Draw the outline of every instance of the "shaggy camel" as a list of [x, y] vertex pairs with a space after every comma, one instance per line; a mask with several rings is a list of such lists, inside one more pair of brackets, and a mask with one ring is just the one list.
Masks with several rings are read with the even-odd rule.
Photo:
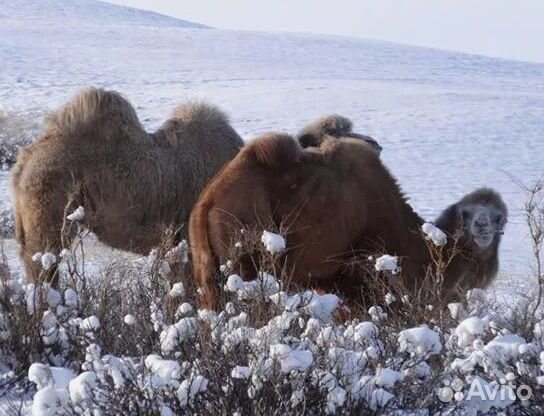
[[[420, 278], [424, 277], [432, 260], [421, 227], [424, 222], [411, 208], [395, 180], [371, 147], [357, 139], [326, 139], [319, 148], [303, 149], [291, 136], [279, 134], [268, 134], [250, 143], [207, 185], [191, 214], [189, 229], [193, 257], [194, 277], [201, 289], [203, 306], [214, 309], [217, 305], [217, 290], [214, 278], [218, 266], [228, 259], [233, 242], [237, 240], [241, 229], [286, 229], [287, 248], [278, 258], [278, 267], [284, 269], [294, 285], [338, 291], [351, 296], [365, 285], [364, 273], [349, 266], [356, 253], [386, 253], [400, 257], [402, 274], [407, 287], [415, 289]], [[462, 233], [454, 249], [450, 242], [442, 255], [453, 255], [453, 260], [445, 273], [444, 284], [446, 291], [452, 291], [458, 282], [467, 287], [485, 287], [497, 273], [497, 250], [507, 217], [506, 207], [499, 195], [491, 189], [483, 188], [468, 195], [445, 211], [436, 223], [451, 235]], [[256, 278], [256, 270], [252, 260], [253, 252], [239, 258], [232, 269], [247, 279]]]
[[244, 143], [221, 111], [214, 107], [201, 103], [191, 103], [177, 107], [171, 117], [154, 134], [147, 133], [142, 126], [132, 105], [117, 92], [91, 88], [81, 92], [57, 112], [47, 118], [43, 134], [35, 142], [21, 150], [13, 170], [12, 185], [16, 223], [16, 237], [20, 244], [27, 277], [31, 281], [46, 280], [56, 282], [55, 266], [44, 274], [40, 264], [31, 260], [36, 252], [51, 252], [55, 254], [71, 243], [71, 233], [60, 233], [65, 223], [66, 215], [79, 206], [84, 206], [85, 216], [82, 223], [102, 241], [113, 247], [144, 254], [160, 243], [165, 230], [171, 227], [179, 230], [188, 219], [191, 210], [199, 194], [209, 179], [239, 152]]
[[362, 140], [369, 144], [379, 155], [383, 149], [376, 140], [369, 136], [353, 132], [353, 124], [350, 120], [343, 116], [335, 114], [323, 116], [313, 121], [300, 130], [295, 137], [303, 148], [312, 147], [318, 147], [328, 138], [354, 138]]

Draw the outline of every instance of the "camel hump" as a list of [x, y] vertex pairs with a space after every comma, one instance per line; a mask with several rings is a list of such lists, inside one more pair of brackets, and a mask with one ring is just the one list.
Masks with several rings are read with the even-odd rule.
[[184, 125], [199, 124], [206, 126], [220, 126], [229, 125], [229, 120], [226, 114], [217, 107], [205, 102], [189, 102], [176, 107], [172, 115], [172, 119], [181, 121]]
[[346, 117], [336, 114], [330, 114], [321, 117], [305, 126], [302, 130], [300, 130], [296, 137], [300, 144], [304, 147], [315, 146], [315, 147], [319, 146], [326, 136], [340, 137], [347, 136], [352, 133], [353, 123]]
[[190, 102], [177, 106], [173, 112], [171, 117], [161, 126], [159, 130], [165, 132], [170, 143], [174, 145], [178, 145], [189, 142], [210, 141], [216, 143], [220, 142], [225, 143], [230, 143], [230, 146], [237, 151], [243, 146], [243, 140], [230, 124], [229, 120], [226, 114], [217, 107], [205, 102]]
[[[128, 126], [132, 126], [142, 129], [136, 113], [133, 107], [122, 95], [115, 91], [111, 90], [106, 90], [99, 88], [91, 87], [81, 91], [75, 96], [58, 111], [48, 116], [46, 120], [46, 134], [60, 134], [72, 137], [81, 136], [91, 131], [98, 129], [103, 129], [108, 125], [116, 129]], [[99, 137], [104, 137], [104, 135], [99, 135]]]
[[274, 133], [269, 133], [259, 137], [245, 147], [244, 152], [248, 157], [254, 160], [258, 163], [266, 167], [277, 168], [287, 167], [299, 161], [302, 156], [302, 150], [298, 142], [294, 140], [292, 136], [286, 134]]

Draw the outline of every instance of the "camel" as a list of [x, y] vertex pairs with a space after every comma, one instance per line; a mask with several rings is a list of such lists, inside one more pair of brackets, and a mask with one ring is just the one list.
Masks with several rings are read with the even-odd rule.
[[[349, 297], [364, 288], [365, 278], [361, 271], [348, 267], [355, 253], [379, 253], [399, 256], [402, 277], [407, 287], [415, 290], [419, 281], [425, 276], [432, 261], [427, 241], [421, 230], [424, 221], [414, 212], [393, 176], [383, 164], [375, 150], [357, 138], [325, 139], [319, 147], [302, 148], [294, 138], [285, 134], [267, 134], [251, 142], [206, 186], [192, 212], [189, 225], [189, 240], [193, 257], [194, 278], [200, 287], [202, 306], [213, 309], [217, 307], [218, 297], [215, 276], [219, 264], [225, 264], [240, 230], [260, 229], [285, 230], [286, 250], [276, 257], [277, 264], [295, 286], [337, 291]], [[466, 287], [486, 287], [497, 273], [498, 251], [502, 231], [507, 221], [507, 209], [499, 194], [487, 187], [471, 193], [445, 210], [435, 223], [449, 234], [451, 242], [442, 251], [442, 256], [453, 256], [445, 272], [444, 289], [451, 295], [458, 282]], [[258, 270], [252, 262], [254, 257], [250, 253], [237, 261], [232, 270], [246, 279], [255, 279]]]
[[379, 155], [383, 149], [375, 139], [369, 136], [353, 132], [353, 124], [351, 120], [343, 116], [335, 114], [329, 114], [321, 117], [309, 123], [298, 132], [295, 137], [303, 148], [312, 147], [319, 147], [327, 138], [344, 138], [348, 137], [362, 140], [371, 146]]
[[21, 149], [12, 172], [12, 188], [16, 225], [16, 238], [20, 244], [27, 279], [35, 282], [44, 280], [56, 282], [56, 270], [54, 266], [44, 274], [39, 263], [31, 259], [36, 252], [57, 254], [70, 245], [73, 233], [60, 231], [76, 228], [67, 226], [66, 216], [80, 205], [84, 208], [84, 217], [80, 222], [110, 247], [146, 254], [160, 243], [165, 231], [172, 228], [178, 231], [178, 240], [186, 233], [183, 227], [198, 196], [208, 180], [239, 152], [243, 145], [242, 139], [230, 125], [227, 118], [219, 109], [204, 103], [190, 103], [177, 107], [170, 118], [154, 133], [145, 132], [132, 105], [117, 92], [91, 87], [79, 93], [59, 110], [46, 118], [44, 131], [35, 142]]

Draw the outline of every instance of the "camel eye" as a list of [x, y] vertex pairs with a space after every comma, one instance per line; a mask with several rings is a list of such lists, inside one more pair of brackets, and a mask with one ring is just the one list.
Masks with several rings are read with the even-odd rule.
[[501, 224], [503, 221], [503, 215], [499, 214], [498, 214], [495, 219], [495, 221], [497, 224]]
[[468, 220], [470, 217], [470, 211], [466, 209], [462, 209], [461, 211], [461, 215], [464, 221]]

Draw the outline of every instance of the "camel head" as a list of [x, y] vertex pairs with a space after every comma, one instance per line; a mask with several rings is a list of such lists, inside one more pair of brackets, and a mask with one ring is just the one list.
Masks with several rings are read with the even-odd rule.
[[459, 216], [460, 215], [463, 225], [470, 236], [473, 243], [482, 250], [484, 250], [491, 246], [494, 241], [498, 241], [503, 233], [504, 226], [506, 222], [506, 216], [504, 210], [493, 204], [472, 204], [461, 207]]
[[437, 226], [452, 235], [461, 233], [464, 245], [479, 251], [486, 251], [498, 248], [507, 220], [507, 208], [500, 195], [495, 191], [489, 188], [481, 188], [466, 195], [459, 201], [445, 210], [435, 222]]
[[303, 148], [310, 147], [319, 147], [323, 141], [330, 137], [335, 138], [353, 138], [365, 141], [379, 156], [383, 149], [376, 140], [369, 136], [353, 132], [353, 123], [347, 118], [339, 115], [333, 114], [323, 116], [306, 125], [295, 137]]

